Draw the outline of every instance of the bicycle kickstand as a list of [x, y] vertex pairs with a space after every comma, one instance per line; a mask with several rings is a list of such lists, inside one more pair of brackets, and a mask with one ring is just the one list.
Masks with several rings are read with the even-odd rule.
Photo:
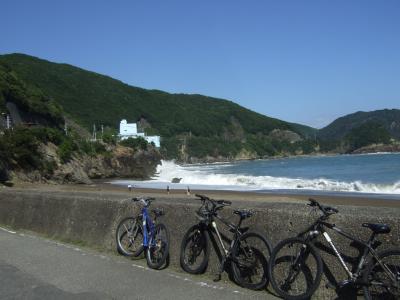
[[221, 279], [221, 275], [225, 268], [226, 258], [224, 257], [221, 262], [220, 267], [217, 274], [215, 276], [213, 280], [215, 282], [220, 281]]

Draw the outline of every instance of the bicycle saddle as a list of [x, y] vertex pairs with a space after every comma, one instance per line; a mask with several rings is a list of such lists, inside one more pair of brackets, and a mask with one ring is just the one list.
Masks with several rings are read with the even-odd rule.
[[152, 211], [156, 216], [160, 216], [164, 215], [164, 210], [159, 208], [154, 208], [156, 209], [152, 209]]
[[385, 234], [390, 232], [391, 230], [390, 226], [386, 224], [379, 224], [367, 223], [363, 223], [362, 226], [368, 228], [374, 232], [374, 233], [379, 234]]
[[245, 210], [234, 210], [234, 213], [239, 215], [241, 217], [239, 218], [245, 219], [252, 216], [255, 213], [251, 212], [253, 211], [247, 210], [243, 209]]

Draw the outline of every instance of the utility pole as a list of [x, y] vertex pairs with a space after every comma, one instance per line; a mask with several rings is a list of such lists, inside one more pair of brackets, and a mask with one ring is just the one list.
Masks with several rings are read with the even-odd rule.
[[104, 128], [103, 123], [101, 126], [101, 140], [103, 140]]
[[64, 127], [65, 135], [67, 136], [68, 135], [68, 131], [67, 122], [65, 121]]
[[11, 122], [10, 117], [7, 113], [6, 120], [6, 125], [7, 129], [10, 129], [11, 127]]
[[93, 124], [93, 140], [96, 141], [96, 126], [97, 125]]

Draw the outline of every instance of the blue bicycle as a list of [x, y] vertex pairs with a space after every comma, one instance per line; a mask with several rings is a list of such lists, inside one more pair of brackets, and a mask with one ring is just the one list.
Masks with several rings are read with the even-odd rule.
[[149, 267], [155, 269], [159, 269], [165, 264], [169, 251], [169, 233], [165, 225], [161, 223], [157, 223], [157, 218], [165, 214], [163, 210], [157, 208], [150, 211], [154, 213], [154, 221], [151, 217], [148, 209], [154, 198], [148, 198], [138, 197], [131, 200], [142, 205], [141, 213], [135, 217], [128, 217], [122, 220], [117, 227], [116, 234], [116, 240], [118, 252], [126, 256], [137, 257], [145, 251], [146, 260]]

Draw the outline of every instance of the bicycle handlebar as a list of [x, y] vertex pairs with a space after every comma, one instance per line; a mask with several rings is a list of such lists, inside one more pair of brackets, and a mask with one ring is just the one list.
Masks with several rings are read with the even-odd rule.
[[204, 195], [196, 194], [194, 195], [199, 198], [198, 200], [204, 201], [208, 201], [214, 204], [220, 204], [218, 205], [228, 206], [232, 204], [232, 202], [227, 200], [215, 200], [208, 197]]
[[196, 194], [194, 195], [200, 199], [197, 199], [203, 201], [203, 205], [204, 205], [206, 201], [212, 205], [212, 207], [211, 208], [207, 207], [205, 208], [209, 211], [213, 213], [214, 213], [218, 210], [220, 210], [224, 207], [226, 206], [230, 206], [232, 203], [231, 201], [223, 200], [215, 200], [208, 197], [204, 195]]
[[317, 207], [323, 212], [324, 216], [324, 217], [328, 217], [328, 216], [339, 212], [336, 208], [329, 206], [320, 204], [319, 202], [314, 199], [310, 198], [309, 199], [309, 203], [306, 205], [313, 207]]
[[196, 194], [194, 195], [200, 199], [196, 199], [199, 200], [203, 200], [201, 201], [210, 200], [210, 198], [204, 195]]
[[142, 202], [144, 205], [149, 206], [151, 202], [155, 200], [155, 198], [151, 197], [144, 197], [140, 196], [142, 197], [135, 197], [131, 199], [132, 201], [137, 202]]

